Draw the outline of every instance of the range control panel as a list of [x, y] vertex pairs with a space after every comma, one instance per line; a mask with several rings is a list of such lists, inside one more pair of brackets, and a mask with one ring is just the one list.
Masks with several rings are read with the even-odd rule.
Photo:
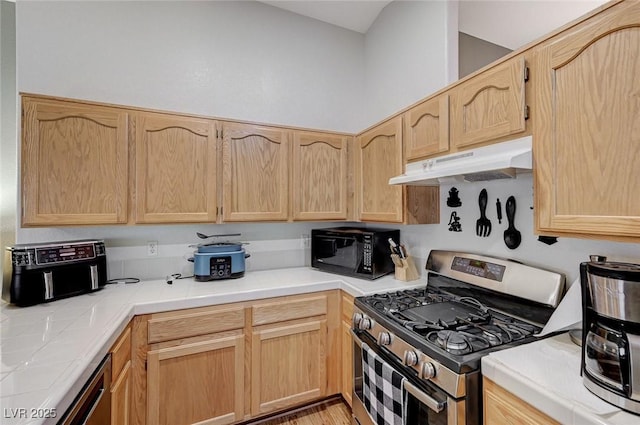
[[500, 282], [502, 281], [506, 268], [505, 266], [493, 263], [462, 257], [455, 256], [453, 262], [451, 269], [464, 273]]
[[231, 277], [232, 272], [231, 269], [231, 256], [225, 256], [221, 257], [212, 257], [210, 260], [210, 275], [212, 279], [222, 279]]

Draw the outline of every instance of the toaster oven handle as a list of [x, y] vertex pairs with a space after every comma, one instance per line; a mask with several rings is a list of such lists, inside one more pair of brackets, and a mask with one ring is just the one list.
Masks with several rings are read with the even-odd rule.
[[[404, 387], [407, 391], [410, 394], [426, 406], [432, 410], [437, 413], [442, 412], [446, 406], [447, 402], [445, 401], [440, 401], [423, 392], [417, 387], [405, 379], [404, 382]], [[350, 332], [353, 340], [359, 347], [362, 347], [362, 341], [352, 329]]]

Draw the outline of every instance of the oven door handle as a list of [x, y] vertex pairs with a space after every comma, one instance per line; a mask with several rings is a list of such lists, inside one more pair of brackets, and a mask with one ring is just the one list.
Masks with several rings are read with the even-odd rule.
[[[423, 392], [409, 381], [406, 378], [404, 381], [404, 387], [407, 391], [410, 394], [426, 406], [432, 410], [437, 413], [441, 412], [445, 409], [447, 402], [445, 401], [440, 401], [428, 395]], [[350, 332], [354, 342], [361, 348], [363, 343], [356, 333], [355, 333], [352, 328]]]
[[424, 393], [417, 387], [407, 380], [404, 380], [404, 387], [408, 393], [415, 397], [415, 398], [435, 412], [437, 413], [441, 412], [445, 409], [447, 402], [445, 401], [439, 401], [432, 397]]

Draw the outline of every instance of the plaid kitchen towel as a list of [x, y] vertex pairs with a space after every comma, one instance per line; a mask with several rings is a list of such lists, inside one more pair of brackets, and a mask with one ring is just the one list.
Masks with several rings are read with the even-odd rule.
[[363, 387], [364, 405], [375, 424], [380, 425], [404, 425], [404, 384], [405, 378], [401, 374], [397, 372], [363, 342], [362, 349]]

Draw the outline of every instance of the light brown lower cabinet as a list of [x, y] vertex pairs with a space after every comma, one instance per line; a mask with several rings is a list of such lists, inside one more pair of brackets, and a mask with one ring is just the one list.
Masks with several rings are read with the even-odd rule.
[[237, 330], [235, 335], [212, 336], [204, 340], [149, 351], [147, 359], [147, 423], [157, 425], [171, 425], [206, 424], [217, 425], [228, 424], [241, 420], [244, 414], [244, 334]]
[[340, 291], [336, 290], [251, 301], [134, 316], [132, 327], [130, 425], [148, 425], [227, 424], [240, 422], [340, 393], [341, 381]]
[[131, 373], [131, 348], [132, 346], [131, 327], [127, 326], [111, 349], [112, 361], [112, 371], [110, 395], [111, 395], [111, 425], [128, 425], [130, 421]]
[[341, 319], [341, 366], [341, 395], [350, 407], [352, 404], [353, 376], [353, 341], [351, 335], [351, 327], [354, 304], [354, 297], [344, 292], [342, 293], [341, 308], [342, 312]]
[[326, 357], [325, 346], [327, 331], [326, 317], [322, 316], [302, 321], [280, 323], [259, 328], [253, 331], [251, 357], [252, 361], [251, 410], [252, 415], [256, 416], [308, 401], [320, 398], [326, 395]]
[[554, 420], [545, 414], [488, 379], [484, 377], [483, 385], [484, 423], [489, 425], [496, 424], [513, 424], [536, 425], [560, 425], [560, 423]]

